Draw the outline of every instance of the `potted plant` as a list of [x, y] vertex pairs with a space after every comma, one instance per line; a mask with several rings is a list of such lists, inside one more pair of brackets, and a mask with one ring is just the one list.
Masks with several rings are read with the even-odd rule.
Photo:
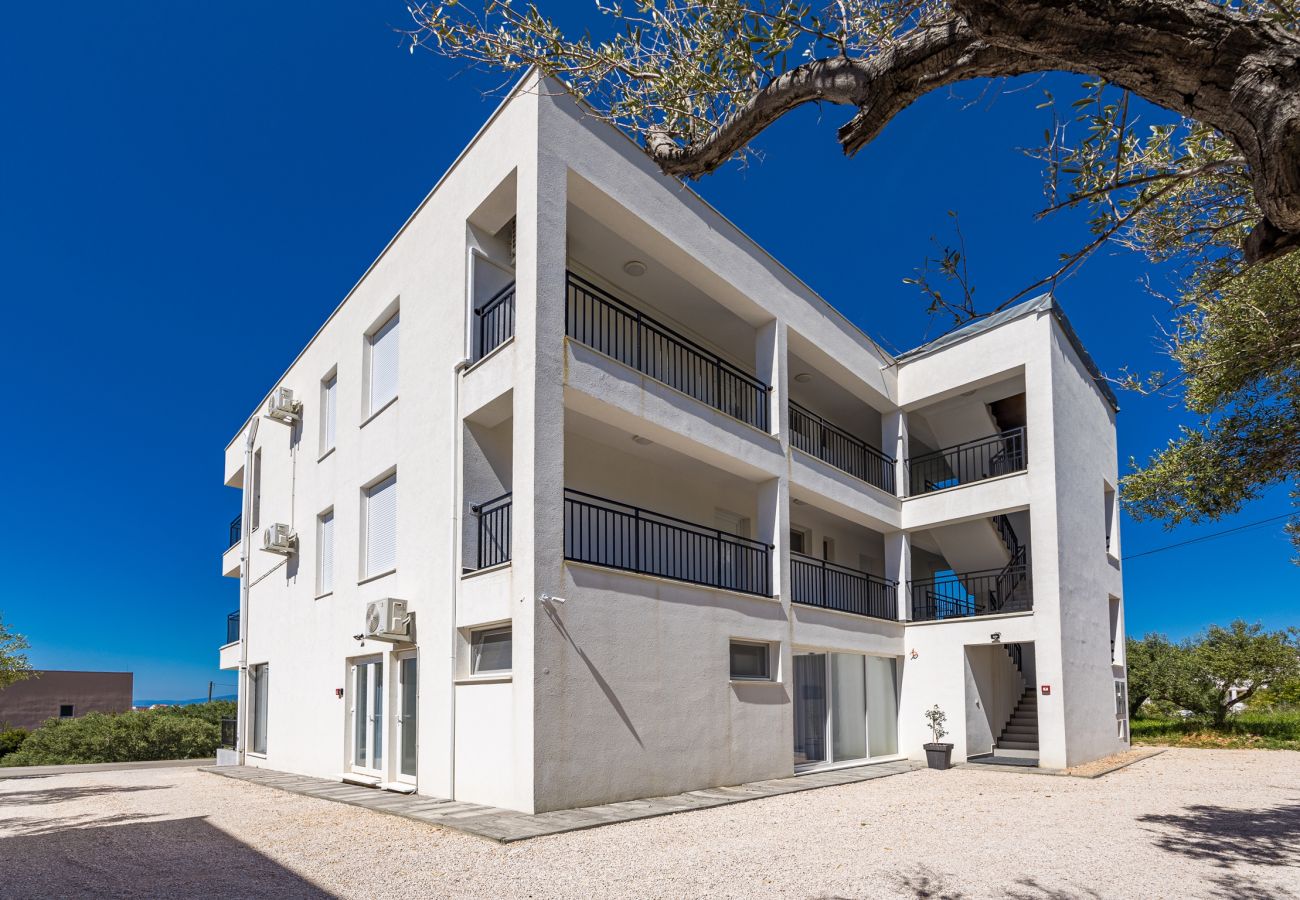
[[933, 742], [924, 744], [928, 764], [931, 769], [946, 769], [950, 767], [952, 750], [954, 745], [950, 743], [942, 743], [941, 740], [947, 733], [943, 726], [946, 721], [946, 715], [937, 704], [923, 713], [932, 732]]

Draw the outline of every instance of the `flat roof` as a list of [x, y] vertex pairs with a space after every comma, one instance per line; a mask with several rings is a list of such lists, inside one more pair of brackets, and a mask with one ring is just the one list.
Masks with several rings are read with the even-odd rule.
[[935, 339], [897, 356], [895, 360], [901, 364], [957, 344], [1023, 317], [1034, 314], [1048, 313], [1057, 321], [1070, 344], [1079, 356], [1098, 388], [1114, 411], [1119, 412], [1118, 399], [1074, 330], [1059, 303], [1051, 293], [1045, 293], [1006, 309], [977, 318]]

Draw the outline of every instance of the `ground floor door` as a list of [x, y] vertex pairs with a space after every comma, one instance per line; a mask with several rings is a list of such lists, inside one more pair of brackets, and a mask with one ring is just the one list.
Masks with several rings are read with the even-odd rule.
[[796, 652], [793, 656], [794, 763], [797, 768], [895, 755], [898, 751], [897, 732], [897, 667], [895, 659], [850, 653]]
[[414, 653], [398, 657], [399, 689], [398, 744], [400, 748], [398, 774], [399, 781], [416, 784], [417, 768], [417, 734], [418, 660]]
[[358, 661], [352, 665], [352, 708], [351, 712], [352, 752], [351, 764], [354, 771], [376, 777], [383, 777], [384, 727], [384, 684], [382, 658], [377, 657]]

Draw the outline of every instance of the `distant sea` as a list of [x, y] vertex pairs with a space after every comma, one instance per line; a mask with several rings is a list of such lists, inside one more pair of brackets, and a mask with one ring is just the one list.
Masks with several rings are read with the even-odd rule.
[[[131, 703], [136, 707], [144, 707], [156, 705], [182, 706], [206, 703], [208, 698], [205, 696], [200, 698], [179, 700], [163, 699], [134, 699]], [[233, 701], [238, 698], [235, 694], [215, 696], [214, 694], [213, 700], [226, 700]]]

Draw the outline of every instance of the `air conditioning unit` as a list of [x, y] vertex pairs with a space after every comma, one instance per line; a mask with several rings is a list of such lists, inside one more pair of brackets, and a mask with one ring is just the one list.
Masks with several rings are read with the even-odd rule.
[[406, 601], [393, 598], [385, 598], [368, 602], [366, 606], [364, 638], [384, 641], [403, 642], [409, 640], [410, 632], [410, 618], [407, 612]]
[[274, 553], [285, 555], [291, 555], [296, 551], [297, 535], [288, 524], [276, 523], [267, 526], [263, 531], [263, 550]]
[[294, 399], [294, 393], [291, 389], [284, 387], [277, 387], [267, 402], [265, 417], [288, 424], [292, 424], [299, 419], [303, 403]]

